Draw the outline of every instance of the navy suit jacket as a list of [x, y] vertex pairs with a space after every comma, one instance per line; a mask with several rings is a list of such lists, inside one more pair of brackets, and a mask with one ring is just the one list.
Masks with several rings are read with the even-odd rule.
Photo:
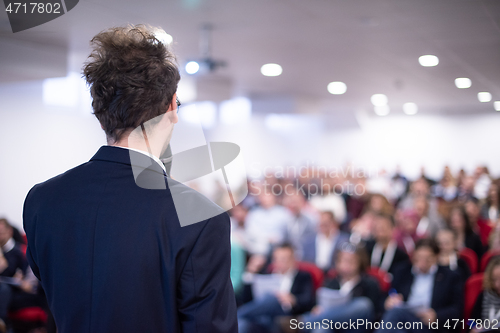
[[[464, 285], [462, 280], [458, 274], [443, 266], [439, 266], [435, 275], [431, 301], [431, 307], [436, 313], [441, 330], [448, 319], [462, 318], [464, 289]], [[412, 265], [408, 261], [397, 265], [394, 271], [394, 278], [392, 282], [392, 286], [397, 292], [402, 294], [404, 300], [407, 301], [410, 294], [413, 283], [414, 276], [412, 272]]]
[[[166, 189], [145, 189], [138, 186], [134, 180], [128, 149], [103, 145], [90, 161], [32, 188], [26, 198], [23, 212], [24, 226], [28, 240], [27, 258], [36, 276], [40, 279], [60, 333], [105, 333], [216, 332], [237, 332], [236, 305], [230, 278], [230, 224], [228, 214], [224, 213], [200, 222], [182, 227], [179, 222], [167, 181], [160, 166], [154, 162], [139, 177], [158, 179], [158, 175], [165, 181]], [[185, 186], [182, 196], [188, 201], [199, 202], [198, 193]], [[203, 205], [215, 205], [204, 199]], [[197, 210], [203, 207], [192, 207]]]

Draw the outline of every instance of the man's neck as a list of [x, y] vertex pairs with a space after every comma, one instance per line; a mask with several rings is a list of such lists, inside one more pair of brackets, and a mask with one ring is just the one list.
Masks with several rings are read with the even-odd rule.
[[384, 240], [386, 239], [378, 241], [377, 242], [378, 244], [382, 246], [383, 250], [387, 250], [386, 249], [388, 246], [390, 242], [390, 240]]

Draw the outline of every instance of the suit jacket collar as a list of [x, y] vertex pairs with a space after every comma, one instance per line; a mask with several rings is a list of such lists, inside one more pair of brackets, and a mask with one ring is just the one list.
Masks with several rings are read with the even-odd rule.
[[440, 296], [440, 292], [447, 289], [443, 287], [448, 281], [445, 281], [445, 275], [444, 271], [448, 268], [442, 266], [438, 266], [438, 268], [434, 276], [434, 282], [433, 291], [431, 299], [431, 308], [435, 308], [437, 300], [438, 302], [439, 297], [442, 297], [442, 293]]
[[104, 161], [118, 163], [128, 165], [142, 169], [147, 169], [161, 174], [165, 174], [164, 170], [161, 167], [158, 163], [148, 156], [144, 154], [135, 151], [120, 147], [112, 146], [101, 146], [97, 153], [89, 161]]

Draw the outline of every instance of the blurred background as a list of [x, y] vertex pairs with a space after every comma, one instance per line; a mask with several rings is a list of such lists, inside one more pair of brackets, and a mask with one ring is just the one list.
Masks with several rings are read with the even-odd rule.
[[[498, 246], [498, 235], [490, 239], [490, 233], [497, 230], [499, 206], [498, 181], [500, 172], [500, 0], [235, 0], [183, 0], [179, 1], [81, 0], [76, 7], [59, 18], [29, 30], [12, 33], [6, 12], [0, 11], [0, 214], [22, 232], [22, 205], [28, 190], [34, 185], [88, 160], [105, 141], [105, 136], [92, 112], [90, 93], [81, 76], [81, 68], [90, 51], [89, 41], [96, 33], [109, 27], [143, 23], [165, 29], [157, 37], [169, 45], [176, 54], [182, 78], [177, 90], [181, 103], [180, 122], [190, 123], [193, 109], [199, 115], [206, 141], [229, 141], [240, 145], [247, 170], [250, 194], [237, 211], [231, 213], [236, 232], [241, 231], [240, 245], [246, 255], [240, 276], [253, 255], [271, 256], [271, 249], [254, 248], [248, 243], [247, 212], [255, 222], [250, 229], [274, 217], [258, 215], [258, 210], [281, 205], [297, 216], [303, 210], [311, 212], [311, 225], [316, 226], [326, 211], [331, 211], [339, 229], [351, 235], [350, 241], [358, 244], [364, 240], [373, 240], [373, 216], [382, 212], [396, 218], [396, 225], [413, 235], [421, 222], [436, 227], [419, 233], [419, 238], [433, 238], [441, 228], [455, 228], [459, 236], [456, 251], [468, 246], [461, 238], [466, 222], [451, 223], [452, 210], [458, 205], [463, 208], [470, 202], [468, 212], [472, 230], [481, 237], [482, 245], [474, 249], [476, 266], [469, 274], [480, 270], [479, 261], [484, 252]], [[289, 184], [298, 189], [303, 184], [305, 202], [287, 201], [288, 193], [278, 192]], [[411, 214], [408, 230], [398, 224]], [[272, 249], [276, 239], [266, 238], [257, 232]], [[321, 202], [328, 195], [336, 198]]]
[[[97, 32], [115, 25], [145, 23], [163, 28], [177, 57], [182, 76], [178, 94], [183, 104], [196, 103], [202, 111], [205, 134], [209, 141], [231, 141], [240, 145], [250, 175], [257, 175], [266, 167], [317, 165], [341, 167], [349, 163], [377, 172], [381, 168], [392, 174], [398, 167], [410, 178], [418, 177], [422, 166], [433, 180], [442, 177], [445, 164], [456, 174], [461, 168], [471, 173], [477, 165], [487, 165], [494, 176], [500, 175], [500, 155], [495, 153], [500, 137], [500, 101], [500, 55], [500, 3], [494, 0], [470, 1], [428, 0], [326, 1], [322, 0], [224, 1], [209, 0], [155, 1], [81, 1], [68, 13], [43, 25], [13, 34], [5, 11], [0, 12], [0, 117], [3, 127], [0, 133], [0, 191], [1, 213], [20, 226], [22, 201], [31, 186], [89, 159], [106, 138], [91, 111], [90, 97], [80, 73], [82, 65], [89, 53], [89, 41]], [[199, 71], [193, 74], [197, 66], [189, 61], [198, 61]], [[206, 58], [215, 66], [207, 68]]]

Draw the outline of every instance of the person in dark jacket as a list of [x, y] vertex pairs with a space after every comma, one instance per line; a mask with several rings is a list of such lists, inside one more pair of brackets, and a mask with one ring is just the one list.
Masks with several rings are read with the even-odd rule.
[[389, 273], [393, 274], [395, 266], [401, 262], [408, 261], [408, 256], [405, 251], [404, 251], [398, 247], [395, 237], [395, 222], [392, 215], [377, 214], [375, 218], [374, 223], [374, 236], [375, 240], [367, 242], [366, 247], [370, 260], [370, 266], [377, 267]]
[[[381, 313], [383, 308], [381, 291], [377, 281], [373, 278], [365, 274], [368, 263], [367, 255], [365, 249], [361, 247], [356, 248], [356, 246], [350, 243], [346, 243], [339, 252], [336, 258], [336, 263], [335, 276], [324, 284], [324, 287], [329, 289], [338, 290], [341, 295], [346, 295], [350, 298], [347, 302], [329, 307], [324, 307], [320, 305], [316, 305], [310, 313], [298, 318], [297, 324], [300, 322], [304, 332], [312, 332], [316, 333], [325, 332], [331, 332], [331, 327], [325, 327], [325, 318], [329, 323], [338, 322], [342, 323], [346, 322], [359, 320], [370, 321], [375, 319], [377, 314]], [[355, 332], [364, 332], [362, 328]]]
[[[277, 328], [279, 318], [284, 316], [301, 314], [311, 309], [315, 303], [315, 297], [312, 277], [309, 273], [298, 269], [297, 264], [295, 260], [293, 247], [288, 244], [283, 244], [274, 249], [273, 254], [273, 259], [271, 265], [273, 273], [281, 277], [281, 282], [278, 290], [273, 293], [267, 294], [258, 299], [253, 299], [241, 306], [238, 310], [239, 333], [271, 332]], [[247, 290], [251, 288], [251, 283], [255, 276], [251, 275], [244, 276]]]
[[[396, 328], [400, 332], [438, 332], [450, 331], [443, 326], [451, 320], [461, 318], [463, 305], [463, 284], [458, 274], [445, 267], [438, 265], [439, 248], [433, 239], [422, 239], [417, 242], [415, 250], [412, 256], [412, 263], [404, 263], [398, 266], [394, 273], [393, 288], [385, 302], [386, 311], [381, 319], [387, 324], [376, 333], [386, 333], [393, 332]], [[399, 324], [408, 322], [414, 324], [407, 326]], [[438, 325], [434, 324], [437, 320]]]
[[452, 230], [448, 228], [445, 228], [438, 231], [436, 236], [436, 240], [440, 250], [438, 261], [439, 265], [447, 267], [451, 270], [457, 272], [461, 278], [464, 284], [471, 274], [470, 268], [466, 262], [462, 259], [459, 256], [456, 249], [457, 237], [456, 233]]
[[487, 267], [484, 274], [483, 285], [483, 291], [478, 296], [476, 300], [471, 314], [469, 319], [474, 319], [474, 322], [469, 324], [469, 327], [472, 327], [471, 332], [474, 333], [490, 331], [497, 331], [500, 327], [499, 320], [500, 322], [500, 256], [492, 258]]
[[84, 67], [83, 73], [90, 87], [94, 113], [106, 134], [107, 145], [101, 147], [89, 161], [33, 187], [26, 197], [23, 214], [24, 226], [28, 241], [26, 256], [35, 276], [41, 281], [59, 333], [216, 332], [234, 333], [237, 329], [236, 304], [230, 277], [230, 219], [225, 211], [194, 190], [172, 179], [160, 159], [168, 146], [174, 126], [178, 121], [178, 102], [176, 92], [180, 77], [174, 56], [158, 37], [164, 30], [141, 25], [131, 25], [101, 31], [91, 40], [92, 52]]
[[485, 251], [485, 247], [484, 247], [480, 237], [473, 229], [472, 225], [469, 218], [463, 205], [458, 205], [451, 208], [448, 224], [450, 228], [456, 232], [457, 236], [457, 249], [460, 250], [464, 247], [466, 247], [474, 251], [477, 255], [479, 261], [480, 263], [481, 258]]

